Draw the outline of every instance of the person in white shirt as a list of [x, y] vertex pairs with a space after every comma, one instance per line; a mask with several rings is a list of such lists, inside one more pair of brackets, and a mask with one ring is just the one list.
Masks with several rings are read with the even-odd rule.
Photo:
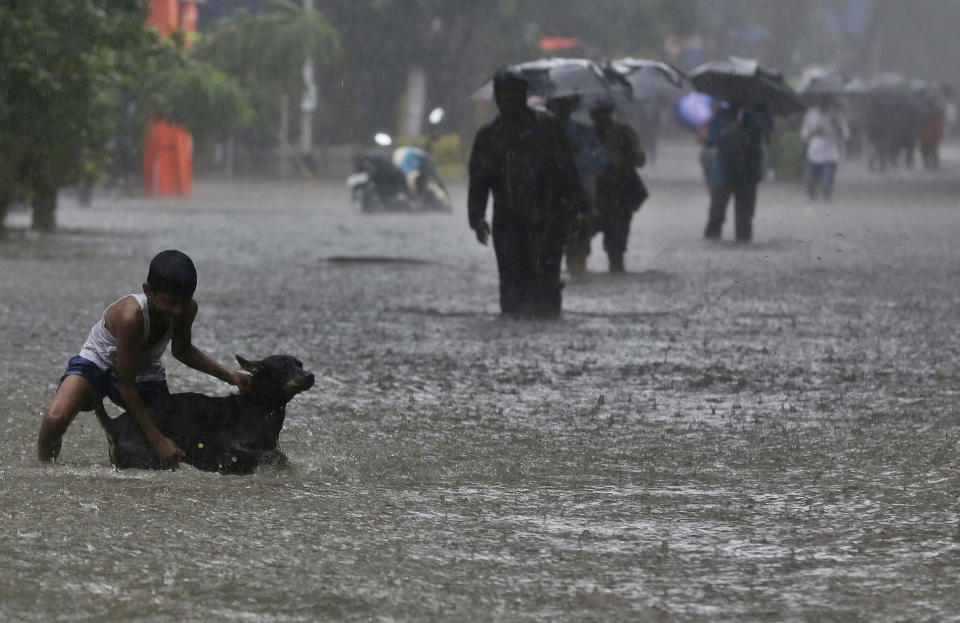
[[801, 127], [801, 139], [807, 143], [804, 185], [807, 195], [814, 200], [820, 197], [827, 200], [832, 199], [833, 185], [839, 160], [845, 144], [850, 136], [850, 129], [845, 115], [832, 96], [824, 95], [819, 98], [816, 104], [807, 110]]

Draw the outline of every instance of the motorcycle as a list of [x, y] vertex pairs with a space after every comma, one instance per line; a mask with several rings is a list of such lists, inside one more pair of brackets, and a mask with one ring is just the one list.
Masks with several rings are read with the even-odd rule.
[[[347, 181], [352, 204], [362, 212], [397, 212], [452, 211], [452, 200], [437, 173], [429, 154], [416, 147], [403, 146], [396, 149], [388, 156], [381, 153], [363, 153], [354, 158], [354, 172], [348, 176]], [[385, 140], [378, 135], [378, 144]]]

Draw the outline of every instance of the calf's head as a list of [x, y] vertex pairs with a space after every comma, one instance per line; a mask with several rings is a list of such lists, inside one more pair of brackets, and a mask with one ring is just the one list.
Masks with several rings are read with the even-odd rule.
[[250, 396], [261, 402], [276, 405], [284, 405], [297, 394], [310, 388], [314, 384], [315, 378], [311, 372], [304, 370], [302, 362], [294, 357], [286, 355], [275, 355], [266, 357], [258, 361], [249, 361], [238, 355], [237, 359], [241, 367], [252, 374]]

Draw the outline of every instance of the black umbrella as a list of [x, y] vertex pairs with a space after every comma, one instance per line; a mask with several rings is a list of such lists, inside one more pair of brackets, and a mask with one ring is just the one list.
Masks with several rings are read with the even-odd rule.
[[[528, 81], [528, 94], [546, 98], [579, 95], [605, 95], [610, 93], [611, 86], [602, 69], [595, 62], [585, 59], [547, 58], [509, 66]], [[493, 99], [493, 89], [492, 80], [489, 80], [472, 94], [471, 100]]]
[[733, 57], [728, 60], [708, 62], [692, 70], [688, 75], [696, 90], [720, 100], [745, 104], [764, 104], [771, 114], [788, 115], [801, 112], [805, 109], [805, 104], [784, 80], [781, 74], [760, 67], [757, 61]]
[[844, 95], [862, 95], [868, 92], [868, 85], [866, 81], [859, 77], [853, 77], [845, 84], [842, 93]]
[[925, 80], [914, 78], [909, 78], [900, 74], [892, 72], [885, 72], [877, 75], [870, 79], [866, 84], [866, 90], [870, 93], [919, 93], [929, 89], [931, 85]]
[[798, 87], [797, 92], [801, 95], [840, 95], [846, 93], [846, 87], [849, 82], [843, 74], [835, 71], [827, 71], [829, 72], [811, 73], [805, 76]]
[[803, 101], [810, 105], [817, 103], [821, 98], [826, 97], [836, 100], [842, 99], [852, 103], [867, 93], [867, 85], [861, 78], [850, 78], [837, 71], [827, 71], [825, 72], [813, 72], [805, 75], [798, 86], [797, 91]]
[[631, 58], [624, 58], [611, 61], [605, 66], [608, 75], [612, 74], [630, 85], [632, 95], [634, 99], [654, 98], [660, 96], [672, 96], [679, 95], [680, 90], [689, 87], [689, 81], [683, 73], [666, 63], [654, 60]]

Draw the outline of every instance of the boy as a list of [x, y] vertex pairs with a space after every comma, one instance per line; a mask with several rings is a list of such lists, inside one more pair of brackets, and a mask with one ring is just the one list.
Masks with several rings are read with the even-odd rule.
[[211, 359], [191, 343], [191, 328], [199, 307], [193, 297], [197, 279], [196, 270], [190, 258], [180, 251], [168, 250], [160, 253], [151, 261], [143, 293], [125, 296], [109, 306], [98, 323], [94, 325], [80, 353], [71, 359], [51, 404], [43, 417], [38, 436], [38, 458], [45, 462], [58, 459], [64, 432], [79, 411], [89, 411], [106, 396], [133, 415], [158, 458], [164, 463], [174, 463], [184, 454], [180, 448], [157, 429], [146, 406], [149, 395], [169, 393], [161, 357], [169, 342], [174, 356], [184, 364], [238, 387], [243, 391], [249, 390], [250, 374], [241, 370], [229, 370]]

